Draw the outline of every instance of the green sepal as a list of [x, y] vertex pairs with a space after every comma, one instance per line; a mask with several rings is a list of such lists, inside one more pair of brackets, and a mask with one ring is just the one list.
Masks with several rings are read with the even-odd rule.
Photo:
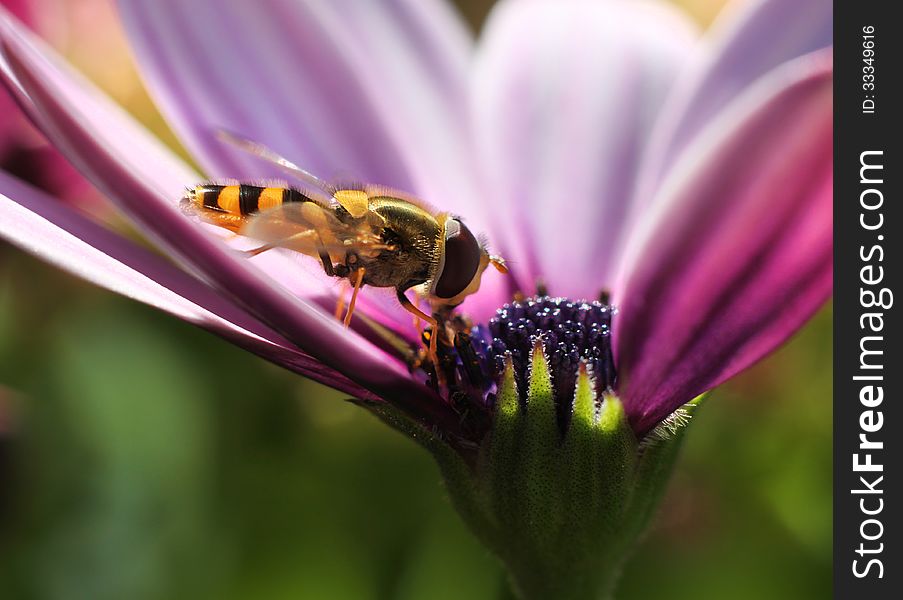
[[686, 437], [687, 426], [693, 413], [706, 397], [704, 393], [683, 406], [646, 436], [642, 445], [634, 476], [633, 491], [624, 518], [624, 538], [638, 538], [647, 528], [666, 490], [673, 468]]
[[[519, 404], [519, 395], [512, 361], [510, 357], [506, 359], [506, 366], [498, 391], [495, 416], [491, 436], [493, 442], [484, 444], [477, 467], [478, 476], [485, 485], [484, 494], [500, 530], [515, 526], [519, 507], [515, 506], [516, 492], [519, 482], [515, 475], [519, 472], [520, 456], [516, 450], [517, 444], [521, 436], [521, 410]], [[501, 548], [491, 548], [498, 552]]]
[[[571, 421], [562, 449], [562, 456], [566, 473], [566, 495], [573, 500], [568, 507], [568, 520], [575, 522], [594, 518], [602, 513], [603, 495], [599, 487], [593, 484], [592, 479], [586, 477], [586, 473], [597, 473], [602, 469], [603, 444], [599, 435], [598, 408], [592, 384], [585, 365], [581, 363], [579, 369]], [[581, 545], [587, 543], [582, 540], [589, 533], [591, 528], [585, 527], [573, 533], [581, 539]]]
[[553, 384], [545, 355], [537, 344], [532, 355], [529, 386], [525, 404], [519, 400], [510, 362], [499, 390], [494, 428], [487, 440], [486, 460], [477, 464], [477, 479], [490, 483], [484, 488], [497, 528], [492, 535], [495, 550], [511, 572], [514, 587], [521, 598], [596, 598], [609, 592], [622, 558], [613, 553], [630, 493], [638, 446], [618, 397], [597, 398], [594, 383], [585, 366], [579, 370], [570, 419], [564, 434], [557, 418]]
[[466, 460], [447, 442], [386, 403], [359, 403], [383, 421], [418, 442], [435, 456], [453, 504], [470, 529], [507, 567], [516, 597], [523, 599], [586, 599], [609, 598], [623, 564], [648, 525], [662, 497], [685, 434], [688, 413], [701, 402], [701, 397], [686, 405], [638, 443], [618, 397], [610, 393], [597, 397], [592, 377], [582, 365], [579, 370], [570, 419], [564, 434], [557, 420], [553, 383], [542, 348], [533, 351], [526, 401], [522, 403], [510, 358], [497, 390], [493, 427], [482, 443], [475, 462]]
[[563, 525], [561, 511], [555, 509], [562, 504], [562, 490], [560, 486], [560, 475], [557, 471], [559, 460], [558, 454], [561, 440], [557, 421], [551, 376], [541, 342], [537, 342], [533, 348], [526, 405], [520, 416], [520, 437], [516, 442], [516, 454], [520, 461], [515, 472], [517, 488], [508, 492], [515, 498], [516, 522], [520, 528], [527, 522], [530, 526], [523, 532], [527, 545], [539, 547], [554, 543], [556, 535]]

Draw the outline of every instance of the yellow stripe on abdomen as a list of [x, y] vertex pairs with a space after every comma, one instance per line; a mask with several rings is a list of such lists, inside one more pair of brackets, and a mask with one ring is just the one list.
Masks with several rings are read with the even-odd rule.
[[218, 207], [222, 210], [231, 214], [241, 214], [240, 205], [241, 186], [237, 185], [224, 186], [220, 191], [216, 200]]
[[280, 206], [283, 204], [283, 200], [285, 189], [280, 187], [265, 187], [261, 192], [258, 199], [258, 210], [262, 211]]

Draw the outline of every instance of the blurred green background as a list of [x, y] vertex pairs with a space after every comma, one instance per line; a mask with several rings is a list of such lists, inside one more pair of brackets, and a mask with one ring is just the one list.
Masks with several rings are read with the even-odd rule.
[[[429, 456], [329, 390], [284, 372], [181, 322], [73, 279], [5, 245], [0, 245], [0, 597], [7, 599], [162, 599], [175, 598], [346, 599], [497, 598], [504, 581], [498, 565], [467, 533], [448, 504]], [[716, 392], [695, 417], [687, 446], [657, 523], [627, 568], [617, 596], [623, 600], [644, 598], [821, 599], [831, 595], [831, 313], [830, 306], [780, 352]], [[159, 128], [159, 120], [124, 63], [99, 60], [117, 40], [81, 42], [71, 34], [57, 45], [144, 121]], [[684, 2], [703, 25], [717, 12], [720, 1]], [[475, 27], [488, 9], [489, 2], [464, 2], [463, 12]], [[77, 10], [64, 13], [78, 23]]]

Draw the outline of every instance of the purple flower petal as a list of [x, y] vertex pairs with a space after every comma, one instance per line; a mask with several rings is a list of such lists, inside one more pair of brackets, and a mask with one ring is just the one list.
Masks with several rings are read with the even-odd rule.
[[[150, 180], [164, 193], [176, 202], [183, 193], [185, 186], [197, 181], [198, 175], [132, 119], [128, 114], [66, 65], [55, 52], [26, 30], [0, 7], [0, 33], [5, 44], [12, 40], [34, 57], [37, 66], [44, 72], [56, 74], [56, 84], [61, 88], [60, 92], [78, 102], [85, 117], [92, 123], [103, 123], [110, 132], [104, 142], [110, 152], [130, 162], [134, 167], [143, 169], [143, 175]], [[27, 94], [11, 72], [5, 49], [0, 54], [0, 70], [9, 90], [32, 120], [43, 130], [45, 125], [39, 121], [40, 117], [33, 109]]]
[[458, 310], [469, 318], [477, 322], [487, 322], [502, 305], [511, 301], [516, 290], [517, 292], [516, 282], [511, 274], [502, 274], [490, 267], [483, 274], [479, 291], [467, 298]]
[[215, 136], [217, 129], [226, 129], [262, 142], [321, 177], [345, 177], [392, 186], [418, 195], [440, 208], [458, 211], [476, 220], [471, 207], [478, 206], [467, 116], [467, 69], [472, 43], [456, 14], [441, 0], [393, 0], [381, 2], [263, 0], [256, 2], [220, 2], [216, 0], [120, 0], [121, 13], [150, 91], [182, 140], [212, 177], [256, 178], [282, 175], [275, 169], [225, 146]]
[[[35, 37], [19, 29], [14, 21], [4, 24], [4, 36], [18, 29], [21, 42], [46, 61], [44, 65], [66, 96], [81, 108], [89, 122], [94, 123], [98, 132], [105, 132], [104, 142], [115, 159], [125, 164], [128, 169], [140, 174], [147, 184], [156, 187], [173, 206], [177, 205], [186, 188], [201, 181], [201, 176], [187, 166], [123, 110], [72, 69], [52, 50]], [[255, 257], [252, 261], [263, 270], [274, 275], [295, 294], [307, 298], [334, 301], [335, 286], [326, 283], [322, 274], [315, 275], [296, 261], [279, 252], [268, 252]], [[19, 85], [4, 58], [0, 55], [0, 66], [10, 91], [14, 93], [21, 107], [41, 130], [48, 126]], [[233, 246], [244, 248], [255, 245], [239, 239], [232, 242]], [[213, 235], [226, 236], [226, 231], [212, 226], [207, 228]], [[364, 300], [361, 308], [367, 311], [368, 303]]]
[[[22, 97], [30, 100], [37, 124], [48, 137], [98, 188], [121, 206], [131, 217], [164, 246], [201, 273], [235, 303], [283, 335], [304, 352], [338, 371], [378, 396], [394, 398], [400, 407], [416, 417], [444, 425], [447, 431], [456, 431], [455, 412], [409, 376], [407, 368], [353, 332], [346, 330], [324, 311], [293, 296], [176, 211], [166, 184], [164, 165], [153, 164], [154, 156], [137, 156], [128, 143], [140, 151], [142, 139], [134, 129], [119, 129], [118, 114], [104, 115], [109, 101], [98, 99], [97, 94], [52, 65], [45, 56], [31, 44], [12, 21], [0, 17], [0, 31], [2, 35], [3, 73], [9, 87], [21, 90]], [[155, 168], [160, 168], [162, 183], [155, 178]]]
[[494, 240], [508, 260], [521, 288], [531, 294], [538, 277], [545, 281], [551, 294], [580, 298], [595, 297], [603, 286], [610, 286], [614, 260], [645, 140], [674, 76], [695, 44], [696, 32], [683, 17], [662, 3], [624, 1], [598, 3], [541, 1], [500, 2], [491, 15], [478, 49], [473, 104], [487, 173], [491, 180]]
[[621, 270], [627, 280], [615, 290], [615, 302], [621, 308], [614, 330], [622, 399], [636, 430], [645, 431], [686, 402], [751, 365], [789, 337], [830, 295], [832, 284], [832, 76], [830, 51], [812, 54], [780, 68], [742, 95], [704, 130], [663, 185], [662, 192], [632, 241]]
[[653, 186], [660, 179], [682, 150], [706, 125], [708, 121], [756, 80], [781, 64], [833, 44], [832, 0], [743, 0], [730, 5], [707, 35], [707, 44], [696, 57], [692, 65], [680, 78], [681, 83], [666, 106], [654, 136], [644, 176]]
[[223, 299], [212, 289], [146, 250], [90, 221], [51, 198], [0, 171], [0, 236], [30, 253], [90, 282], [164, 311], [212, 332], [266, 359], [356, 396], [372, 396], [366, 390], [297, 350], [279, 335]]
[[[0, 91], [0, 128], [0, 160], [5, 159], [11, 143], [14, 150], [15, 144], [16, 130], [21, 126], [17, 119], [11, 116], [15, 108], [12, 100], [6, 92]], [[28, 0], [5, 0], [0, 6], [0, 10], [6, 10], [24, 23], [30, 23], [33, 9]]]

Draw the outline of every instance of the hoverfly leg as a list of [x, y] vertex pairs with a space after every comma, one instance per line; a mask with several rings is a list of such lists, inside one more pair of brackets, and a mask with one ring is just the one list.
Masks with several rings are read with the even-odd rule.
[[438, 331], [438, 320], [434, 317], [426, 314], [412, 303], [405, 294], [403, 289], [397, 287], [396, 291], [398, 300], [406, 310], [418, 318], [429, 323], [432, 328], [429, 345], [428, 355], [430, 360], [436, 368], [437, 373], [439, 372], [438, 365], [437, 345]]
[[316, 232], [318, 242], [317, 247], [317, 251], [323, 267], [326, 274], [331, 277], [335, 275], [335, 271], [333, 266], [331, 257], [327, 251], [324, 243], [322, 237], [319, 232]]
[[345, 298], [346, 286], [342, 282], [341, 287], [337, 297], [337, 302], [334, 314], [336, 320], [342, 319], [344, 313], [345, 307], [345, 303], [344, 296]]
[[365, 268], [361, 268], [355, 271], [356, 277], [352, 294], [348, 309], [344, 319], [344, 327], [349, 327], [356, 303], [356, 300], [362, 284], [365, 274]]
[[258, 255], [269, 250], [276, 248], [279, 245], [271, 244], [265, 244], [259, 247], [241, 251], [245, 257], [250, 258]]
[[[416, 314], [416, 312], [413, 316], [413, 325], [415, 329], [418, 333], [418, 339], [422, 339], [423, 335], [423, 322], [420, 315], [424, 313]], [[417, 296], [417, 301], [420, 302], [424, 299], [422, 295], [423, 294], [415, 292]]]

